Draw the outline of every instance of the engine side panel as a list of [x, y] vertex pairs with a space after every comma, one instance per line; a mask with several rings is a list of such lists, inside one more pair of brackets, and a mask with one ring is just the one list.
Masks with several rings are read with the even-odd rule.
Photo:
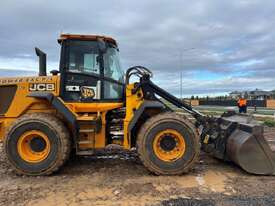
[[[34, 98], [28, 97], [29, 94], [33, 92], [50, 92], [57, 96], [59, 95], [59, 76], [42, 76], [38, 77], [32, 77], [14, 78], [10, 78], [0, 79], [0, 87], [17, 87], [17, 89], [9, 108], [5, 114], [4, 114], [6, 118], [15, 118], [21, 116], [27, 109], [33, 105], [39, 103], [37, 104], [41, 103], [41, 100]], [[1, 95], [9, 95], [7, 94], [2, 94], [1, 92]]]
[[59, 94], [59, 76], [40, 76], [38, 77], [26, 77], [8, 78], [4, 78], [0, 79], [0, 97], [1, 101], [0, 106], [0, 141], [3, 140], [5, 131], [14, 120], [22, 115], [26, 113], [39, 112], [46, 112], [51, 113], [55, 111], [50, 104], [45, 101], [36, 98], [28, 97], [29, 94], [35, 92], [50, 92], [57, 97]]

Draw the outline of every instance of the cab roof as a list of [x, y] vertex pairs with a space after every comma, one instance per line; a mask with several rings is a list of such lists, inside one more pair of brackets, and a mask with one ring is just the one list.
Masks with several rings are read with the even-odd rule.
[[117, 44], [115, 40], [111, 37], [99, 35], [90, 35], [74, 34], [61, 34], [59, 40], [58, 38], [58, 43], [62, 43], [65, 40], [71, 40], [69, 39], [76, 40], [90, 40], [95, 41], [99, 39], [103, 39], [101, 40], [112, 43], [116, 45], [117, 47]]

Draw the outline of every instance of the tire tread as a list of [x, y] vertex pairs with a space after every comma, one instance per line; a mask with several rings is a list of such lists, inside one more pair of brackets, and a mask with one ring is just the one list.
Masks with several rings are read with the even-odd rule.
[[[200, 147], [198, 131], [188, 118], [185, 115], [174, 112], [165, 112], [154, 116], [147, 120], [142, 126], [138, 134], [136, 145], [138, 154], [141, 161], [146, 168], [150, 171], [157, 175], [179, 175], [184, 173], [188, 173], [188, 172], [194, 165], [198, 159], [200, 151]], [[146, 157], [144, 148], [143, 145], [142, 147], [144, 138], [151, 128], [163, 120], [167, 120], [178, 121], [188, 126], [191, 130], [194, 135], [194, 141], [195, 143], [194, 148], [194, 152], [195, 154], [193, 158], [183, 170], [174, 172], [167, 174], [162, 171], [158, 168], [153, 165], [152, 164]]]
[[[56, 117], [50, 114], [46, 113], [33, 113], [29, 114], [26, 114], [21, 117], [20, 117], [14, 121], [6, 131], [4, 139], [4, 149], [6, 158], [15, 172], [18, 174], [25, 175], [49, 175], [59, 170], [69, 158], [71, 149], [71, 144], [70, 135], [68, 130], [63, 123], [63, 122]], [[61, 143], [61, 147], [62, 151], [59, 152], [57, 159], [53, 165], [49, 168], [46, 170], [39, 173], [31, 174], [16, 167], [8, 155], [8, 146], [7, 141], [10, 136], [11, 133], [18, 127], [23, 124], [28, 123], [34, 121], [34, 120], [40, 122], [44, 124], [47, 124], [47, 126], [54, 128], [57, 134], [59, 135]]]

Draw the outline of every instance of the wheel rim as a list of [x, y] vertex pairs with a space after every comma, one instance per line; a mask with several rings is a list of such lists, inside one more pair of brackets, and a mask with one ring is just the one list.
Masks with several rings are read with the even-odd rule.
[[37, 163], [41, 162], [47, 158], [49, 154], [50, 150], [50, 142], [46, 134], [36, 130], [32, 130], [32, 131], [25, 132], [19, 139], [17, 145], [18, 152], [21, 158], [25, 161], [31, 163]]
[[155, 154], [160, 160], [168, 162], [172, 162], [177, 160], [181, 158], [184, 155], [186, 147], [185, 140], [183, 136], [178, 132], [175, 130], [171, 129], [167, 129], [158, 133], [155, 137], [153, 143], [153, 149]]

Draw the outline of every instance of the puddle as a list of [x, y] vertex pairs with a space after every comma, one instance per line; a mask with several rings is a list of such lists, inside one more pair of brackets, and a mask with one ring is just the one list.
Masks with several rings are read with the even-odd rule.
[[203, 176], [205, 183], [205, 185], [209, 188], [214, 192], [225, 192], [225, 186], [226, 186], [225, 182], [228, 178], [228, 177], [221, 173], [213, 172], [214, 171], [209, 171]]
[[189, 176], [180, 177], [179, 181], [176, 182], [181, 186], [185, 188], [200, 187], [202, 187], [210, 190], [213, 192], [218, 192], [222, 193], [225, 192], [227, 184], [226, 183], [229, 177], [233, 176], [233, 175], [225, 173], [216, 172], [212, 171], [209, 171], [205, 173], [198, 176], [194, 176], [188, 175]]
[[200, 186], [195, 176], [187, 175], [185, 176], [181, 177], [180, 176], [178, 181], [177, 179], [177, 183], [182, 187], [185, 188], [191, 188]]
[[205, 181], [203, 177], [201, 176], [197, 176], [196, 179], [197, 183], [201, 186], [205, 185]]

